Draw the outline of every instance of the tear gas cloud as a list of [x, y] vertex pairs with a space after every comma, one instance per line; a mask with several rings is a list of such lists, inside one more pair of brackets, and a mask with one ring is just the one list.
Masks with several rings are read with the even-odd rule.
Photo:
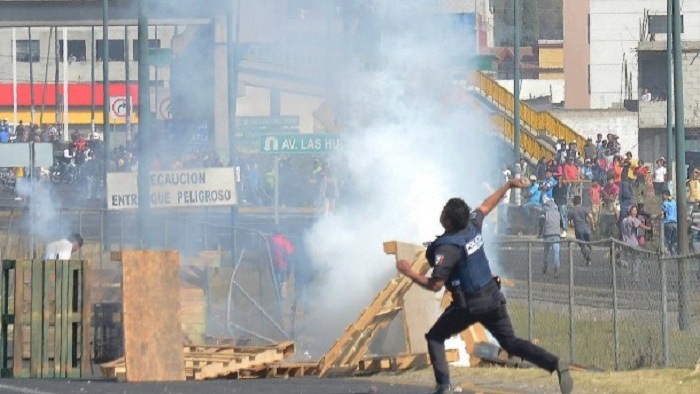
[[[375, 71], [365, 71], [357, 63], [344, 72], [341, 84], [350, 123], [345, 130], [347, 173], [340, 176], [346, 180], [342, 205], [337, 212], [318, 221], [305, 236], [306, 247], [321, 277], [312, 309], [326, 329], [314, 336], [327, 334], [328, 338], [318, 339], [321, 352], [359, 313], [396, 272], [392, 257], [383, 254], [382, 242], [392, 240], [416, 243], [429, 241], [442, 232], [438, 217], [446, 201], [452, 197], [461, 197], [475, 209], [490, 192], [483, 184], [499, 179], [498, 144], [493, 137], [487, 137], [488, 119], [465, 101], [467, 83], [454, 81], [454, 53], [458, 50], [464, 55], [474, 52], [472, 31], [455, 27], [453, 16], [437, 8], [434, 1], [411, 0], [407, 1], [377, 1], [377, 26], [382, 32], [377, 50]], [[496, 254], [489, 253], [493, 264]]]

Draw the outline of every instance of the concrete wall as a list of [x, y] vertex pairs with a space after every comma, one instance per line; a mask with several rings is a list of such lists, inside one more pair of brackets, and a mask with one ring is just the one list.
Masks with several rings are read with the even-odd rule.
[[[686, 127], [696, 128], [700, 126], [700, 62], [698, 58], [700, 54], [700, 42], [687, 42], [684, 48], [684, 52], [682, 61], [683, 67], [684, 118]], [[639, 100], [639, 128], [666, 128], [666, 102], [646, 102]], [[648, 81], [646, 75], [655, 75], [663, 80], [659, 84], [663, 83], [662, 88], [665, 92], [666, 67], [664, 63], [656, 61], [644, 62], [643, 59], [639, 67], [643, 70], [644, 81]], [[660, 55], [665, 62], [665, 52], [653, 51]], [[655, 43], [662, 47], [666, 45], [661, 43]], [[654, 55], [654, 60], [659, 57]]]
[[[642, 35], [641, 28], [646, 12], [653, 15], [666, 15], [666, 0], [590, 0], [590, 80], [591, 87], [590, 108], [603, 109], [621, 106], [625, 99], [637, 99], [639, 91], [638, 78], [637, 46], [640, 42], [650, 38]], [[685, 25], [684, 40], [700, 40], [700, 1], [684, 1], [683, 6]], [[665, 34], [657, 34], [655, 40], [665, 40]], [[628, 84], [625, 83], [624, 65], [627, 69]]]
[[631, 151], [635, 157], [638, 153], [638, 124], [637, 113], [624, 110], [551, 110], [550, 112], [581, 135], [591, 138], [595, 141], [597, 133], [603, 134], [604, 138], [609, 133], [615, 134], [619, 136], [622, 147], [622, 152]]
[[[561, 103], [564, 99], [565, 88], [564, 85], [564, 80], [546, 79], [547, 80], [540, 79], [538, 80], [526, 79], [521, 81], [521, 93], [520, 98], [524, 100], [550, 96], [552, 97], [552, 103]], [[513, 80], [497, 80], [498, 83], [512, 93], [514, 92], [514, 87]]]

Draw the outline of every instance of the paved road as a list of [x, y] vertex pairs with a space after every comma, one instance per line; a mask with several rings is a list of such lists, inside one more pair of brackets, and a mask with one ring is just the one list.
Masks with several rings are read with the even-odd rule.
[[122, 383], [94, 380], [90, 381], [80, 380], [67, 381], [69, 380], [4, 379], [0, 380], [0, 393], [7, 394], [17, 393], [24, 394], [70, 394], [74, 393], [85, 394], [93, 393], [108, 394], [226, 394], [234, 393], [285, 394], [365, 394], [373, 393], [384, 394], [420, 394], [429, 392], [429, 387], [395, 385], [370, 381], [363, 379], [330, 379], [308, 378], [294, 378], [290, 379], [223, 380], [215, 380], [199, 382], [192, 381], [171, 383]]

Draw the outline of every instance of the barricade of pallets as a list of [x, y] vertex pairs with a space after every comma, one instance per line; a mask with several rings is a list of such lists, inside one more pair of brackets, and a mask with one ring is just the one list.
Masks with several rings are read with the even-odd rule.
[[79, 378], [90, 371], [90, 312], [88, 296], [88, 261], [48, 260], [3, 260], [0, 275], [0, 311], [2, 315], [0, 333], [0, 375], [4, 377], [27, 378]]

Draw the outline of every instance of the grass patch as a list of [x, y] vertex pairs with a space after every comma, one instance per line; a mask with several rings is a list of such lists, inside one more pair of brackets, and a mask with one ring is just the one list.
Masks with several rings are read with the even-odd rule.
[[[663, 349], [660, 318], [650, 318], [643, 313], [625, 311], [619, 314], [618, 321], [620, 356], [620, 369], [625, 370], [663, 366]], [[615, 354], [613, 322], [611, 317], [612, 312], [608, 310], [593, 310], [574, 320], [574, 334], [573, 359], [575, 363], [611, 370], [615, 367]], [[534, 313], [533, 335], [546, 349], [567, 359], [570, 358], [569, 323], [568, 307], [559, 311], [536, 309]], [[671, 366], [690, 367], [695, 364], [700, 354], [700, 335], [696, 332], [683, 332], [671, 329], [669, 333], [669, 350]], [[526, 306], [514, 302], [509, 304], [509, 311], [516, 333], [520, 336], [527, 336], [528, 311]], [[577, 307], [576, 312], [583, 307]]]

